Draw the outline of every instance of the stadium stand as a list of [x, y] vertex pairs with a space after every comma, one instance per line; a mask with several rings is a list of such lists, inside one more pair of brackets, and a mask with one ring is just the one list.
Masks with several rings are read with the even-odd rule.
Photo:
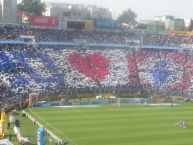
[[0, 35], [0, 40], [21, 40], [20, 35], [30, 35], [35, 36], [36, 41], [44, 41], [67, 42], [71, 42], [76, 39], [83, 39], [87, 40], [88, 43], [93, 43], [98, 44], [99, 43], [108, 44], [124, 44], [126, 43], [125, 39], [132, 40], [141, 40], [142, 45], [146, 45], [167, 46], [179, 46], [182, 44], [192, 44], [193, 40], [192, 36], [187, 35], [170, 35], [162, 33], [156, 33], [140, 31], [131, 30], [123, 31], [111, 30], [113, 31], [89, 30], [66, 30], [44, 29], [36, 29], [30, 28], [23, 26], [11, 27], [13, 26], [6, 26], [2, 28], [0, 28], [1, 37]]
[[[192, 89], [193, 67], [192, 63], [193, 59], [193, 55], [189, 52], [173, 49], [143, 49], [132, 51], [129, 49], [107, 47], [103, 48], [98, 47], [94, 48], [89, 47], [83, 50], [80, 46], [55, 46], [41, 45], [36, 48], [31, 48], [28, 46], [11, 44], [13, 45], [8, 45], [2, 44], [0, 48], [0, 77], [1, 103], [13, 102], [18, 100], [18, 96], [27, 94], [31, 92], [39, 92], [45, 94], [57, 94], [66, 91], [66, 93], [70, 90], [77, 89], [75, 90], [95, 91], [100, 89], [100, 91], [110, 90], [114, 92], [123, 90], [128, 93], [137, 92], [139, 87], [146, 93], [157, 93], [168, 94], [172, 92], [175, 94], [188, 94]], [[31, 35], [35, 36], [36, 41], [66, 41], [71, 42], [75, 39], [86, 39], [88, 43], [121, 44], [125, 44], [125, 38], [130, 40], [141, 39], [141, 45], [150, 46], [148, 45], [163, 46], [180, 46], [181, 43], [192, 44], [192, 38], [185, 36], [171, 36], [160, 34], [148, 34], [136, 32], [115, 32], [92, 30], [88, 31], [70, 30], [63, 31], [42, 29], [34, 29], [22, 27], [7, 27], [9, 26], [0, 29], [1, 35], [0, 40], [20, 40], [20, 35]]]

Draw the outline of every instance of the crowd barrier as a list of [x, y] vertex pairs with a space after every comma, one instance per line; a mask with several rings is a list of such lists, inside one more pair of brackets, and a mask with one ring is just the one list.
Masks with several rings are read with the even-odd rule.
[[44, 129], [46, 133], [47, 134], [53, 138], [56, 142], [56, 143], [60, 143], [61, 145], [61, 143], [66, 144], [62, 141], [64, 140], [62, 140], [58, 137], [52, 132], [46, 128], [44, 127], [45, 126], [38, 122], [38, 121], [25, 111], [23, 109], [22, 113], [26, 115], [25, 116], [33, 122], [33, 124], [35, 124], [39, 126], [37, 127], [43, 128], [44, 128]]
[[15, 134], [16, 134], [18, 141], [22, 144], [27, 145], [31, 144], [28, 138], [27, 137], [23, 137], [21, 133], [19, 128], [15, 126], [14, 129], [13, 129]]

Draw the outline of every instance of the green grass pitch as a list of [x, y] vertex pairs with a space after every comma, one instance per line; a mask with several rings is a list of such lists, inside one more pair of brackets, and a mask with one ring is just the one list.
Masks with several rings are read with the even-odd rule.
[[[165, 106], [139, 106], [123, 105], [119, 106], [111, 105], [107, 105], [95, 107], [83, 107], [65, 108], [47, 107], [27, 109], [26, 111], [52, 131], [58, 136], [63, 139], [69, 142], [69, 145], [193, 145], [193, 104], [182, 104], [184, 105], [173, 106], [175, 107]], [[176, 122], [184, 119], [189, 122], [188, 128], [179, 128], [175, 126]]]

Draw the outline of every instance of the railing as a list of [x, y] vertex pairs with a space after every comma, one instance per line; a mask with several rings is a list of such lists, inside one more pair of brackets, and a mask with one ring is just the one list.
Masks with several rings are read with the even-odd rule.
[[13, 145], [13, 143], [12, 143], [7, 139], [2, 139], [4, 140], [0, 140], [0, 145]]
[[[56, 46], [77, 46], [81, 45], [81, 44], [73, 42], [52, 42], [43, 41], [39, 42], [35, 42], [35, 45], [48, 45], [53, 46], [51, 45]], [[113, 48], [129, 48], [129, 46], [125, 44], [98, 44], [92, 43], [88, 43], [84, 45], [87, 45], [85, 46], [92, 47], [97, 47], [104, 48], [108, 47]], [[145, 45], [141, 45], [140, 47], [139, 45], [139, 49], [160, 49], [177, 50], [183, 50], [183, 48], [182, 47], [162, 46]], [[28, 42], [21, 41], [7, 40], [0, 40], [0, 44], [15, 44], [20, 45], [24, 44], [28, 45], [30, 43]]]
[[40, 123], [29, 114], [25, 111], [23, 109], [22, 113], [26, 115], [26, 117], [30, 119], [33, 123], [37, 124], [39, 127], [44, 128], [45, 132], [59, 143], [62, 143], [64, 141], [62, 140], [58, 137], [52, 132], [45, 127], [45, 126]]

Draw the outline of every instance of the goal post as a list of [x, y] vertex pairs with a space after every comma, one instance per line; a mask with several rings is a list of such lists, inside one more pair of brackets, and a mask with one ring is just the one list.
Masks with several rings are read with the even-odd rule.
[[38, 93], [30, 93], [29, 96], [29, 107], [32, 107], [32, 105], [38, 102], [38, 95], [39, 97]]

